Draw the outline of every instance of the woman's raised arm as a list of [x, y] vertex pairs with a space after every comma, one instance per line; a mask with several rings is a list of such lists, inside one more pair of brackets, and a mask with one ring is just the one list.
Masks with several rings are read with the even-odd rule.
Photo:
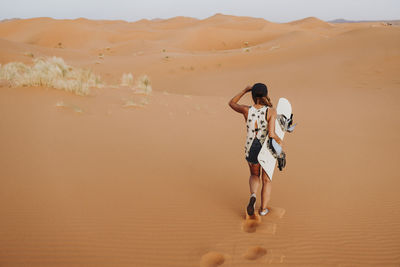
[[243, 96], [244, 95], [252, 89], [251, 86], [247, 86], [244, 90], [241, 91], [236, 95], [229, 101], [229, 106], [234, 110], [237, 112], [244, 114], [247, 110], [248, 108], [247, 106], [238, 104], [238, 102]]

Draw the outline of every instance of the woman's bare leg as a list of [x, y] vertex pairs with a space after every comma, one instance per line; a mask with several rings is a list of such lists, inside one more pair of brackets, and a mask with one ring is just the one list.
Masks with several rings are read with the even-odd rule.
[[256, 199], [256, 195], [260, 182], [260, 164], [255, 164], [247, 163], [249, 164], [250, 172], [250, 176], [249, 180], [250, 190], [251, 195], [247, 207], [247, 213], [249, 216], [253, 216], [254, 214]]
[[250, 170], [249, 184], [250, 188], [250, 193], [252, 194], [256, 194], [260, 183], [260, 164], [252, 164], [248, 162], [248, 163]]
[[270, 200], [271, 193], [272, 187], [272, 182], [269, 178], [267, 174], [263, 169], [262, 171], [262, 181], [261, 200], [261, 210], [265, 210], [267, 207], [267, 205]]

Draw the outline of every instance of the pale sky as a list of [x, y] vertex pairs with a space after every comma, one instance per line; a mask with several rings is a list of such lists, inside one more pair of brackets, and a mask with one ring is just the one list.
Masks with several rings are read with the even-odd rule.
[[312, 16], [325, 20], [341, 18], [352, 20], [379, 20], [400, 19], [400, 0], [239, 0], [131, 0], [15, 0], [0, 0], [0, 19], [15, 18], [50, 17], [61, 19], [72, 19], [82, 17], [93, 19], [120, 19], [130, 21], [134, 21], [144, 18], [148, 19], [159, 18], [169, 18], [177, 16], [184, 16], [202, 19], [220, 13], [232, 15], [257, 17], [276, 22], [285, 22]]

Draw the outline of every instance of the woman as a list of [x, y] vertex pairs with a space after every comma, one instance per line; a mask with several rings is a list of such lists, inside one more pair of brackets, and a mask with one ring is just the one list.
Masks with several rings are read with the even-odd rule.
[[[248, 86], [230, 100], [229, 105], [235, 111], [243, 114], [247, 125], [247, 135], [245, 149], [246, 159], [250, 169], [250, 176], [249, 180], [250, 190], [250, 199], [247, 208], [247, 212], [251, 217], [254, 213], [256, 200], [256, 195], [260, 182], [260, 165], [257, 159], [258, 154], [264, 142], [269, 137], [275, 139], [282, 147], [283, 143], [282, 141], [275, 133], [275, 126], [276, 112], [268, 95], [268, 90], [266, 85], [261, 83], [255, 83], [252, 87]], [[259, 214], [265, 216], [269, 212], [267, 205], [270, 199], [271, 189], [271, 180], [262, 168], [262, 177], [261, 204]], [[241, 97], [251, 91], [254, 105], [250, 106], [237, 104]]]

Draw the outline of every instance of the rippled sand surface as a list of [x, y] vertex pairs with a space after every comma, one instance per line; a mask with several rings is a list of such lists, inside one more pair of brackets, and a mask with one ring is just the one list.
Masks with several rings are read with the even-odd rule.
[[[400, 106], [400, 27], [374, 23], [330, 24], [312, 17], [282, 25], [255, 18], [219, 15], [202, 20], [180, 17], [167, 20], [127, 22], [123, 21], [61, 20], [40, 18], [0, 22], [0, 63], [21, 62], [32, 65], [32, 57], [58, 56], [71, 66], [91, 69], [103, 78], [104, 88], [92, 88], [88, 96], [79, 96], [55, 89], [32, 87], [9, 88], [7, 82], [0, 82], [0, 266], [308, 266], [377, 266], [400, 266], [400, 198], [399, 194]], [[275, 171], [270, 214], [266, 217], [246, 218], [245, 209], [248, 199], [248, 168], [244, 158], [245, 125], [242, 116], [231, 111], [227, 103], [239, 90], [256, 82], [267, 83], [272, 101], [276, 104], [280, 96], [291, 100], [298, 128], [284, 139], [288, 165], [283, 172]], [[152, 95], [135, 94], [130, 86], [120, 86], [122, 74], [131, 72], [135, 78], [145, 74], [151, 79]], [[250, 96], [245, 96], [241, 103], [251, 104]]]

